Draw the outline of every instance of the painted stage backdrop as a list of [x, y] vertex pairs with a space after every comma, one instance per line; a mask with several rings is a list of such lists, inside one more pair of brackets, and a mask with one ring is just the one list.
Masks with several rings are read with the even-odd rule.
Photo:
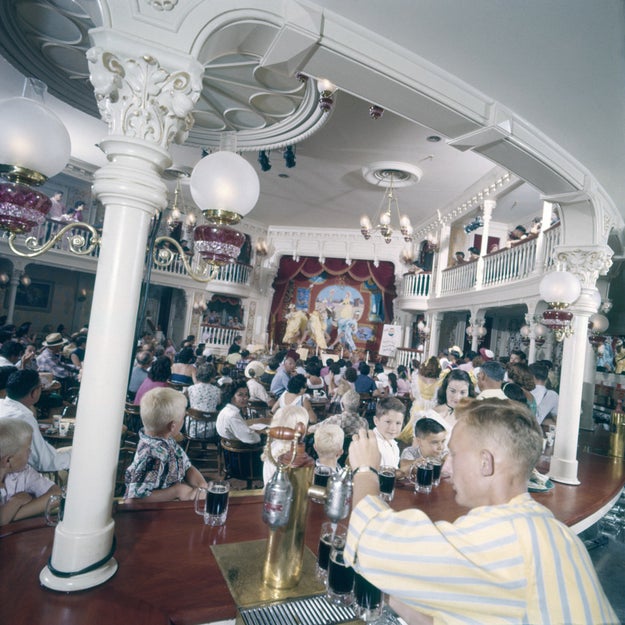
[[273, 283], [274, 291], [269, 329], [270, 341], [275, 345], [299, 344], [311, 348], [345, 350], [363, 349], [374, 355], [378, 352], [384, 324], [393, 320], [393, 301], [395, 297], [394, 265], [389, 262], [379, 262], [377, 268], [372, 261], [354, 261], [348, 264], [342, 259], [328, 259], [322, 264], [316, 258], [300, 258], [297, 262], [288, 257], [282, 257], [277, 276]]

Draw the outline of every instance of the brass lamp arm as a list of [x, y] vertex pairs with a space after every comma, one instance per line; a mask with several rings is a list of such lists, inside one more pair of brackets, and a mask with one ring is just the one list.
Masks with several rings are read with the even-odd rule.
[[88, 231], [92, 236], [89, 245], [85, 236], [80, 233], [73, 233], [68, 238], [69, 248], [72, 253], [79, 255], [88, 255], [100, 244], [101, 240], [100, 234], [92, 225], [81, 222], [71, 222], [62, 228], [50, 239], [45, 243], [40, 245], [36, 236], [30, 236], [25, 239], [24, 245], [30, 252], [25, 252], [18, 249], [15, 245], [16, 233], [11, 233], [8, 240], [9, 246], [12, 252], [20, 257], [29, 258], [36, 257], [46, 252], [50, 249], [62, 239], [64, 235], [73, 230], [79, 229]]
[[156, 266], [162, 269], [169, 267], [175, 261], [176, 253], [169, 248], [163, 245], [167, 243], [175, 248], [178, 255], [182, 261], [187, 273], [193, 280], [204, 283], [209, 282], [217, 278], [219, 270], [219, 265], [212, 263], [202, 262], [201, 267], [199, 272], [194, 271], [189, 262], [186, 253], [177, 240], [167, 236], [163, 236], [155, 239], [155, 244], [153, 254], [153, 259]]

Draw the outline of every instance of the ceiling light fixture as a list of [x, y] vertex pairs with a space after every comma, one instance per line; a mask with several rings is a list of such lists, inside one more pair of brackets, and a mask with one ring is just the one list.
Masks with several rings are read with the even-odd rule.
[[397, 194], [394, 185], [395, 177], [403, 173], [392, 169], [378, 171], [381, 183], [388, 187], [384, 194], [379, 211], [378, 223], [374, 226], [368, 216], [363, 216], [360, 221], [360, 229], [363, 236], [366, 240], [370, 239], [372, 234], [378, 230], [387, 244], [391, 242], [394, 230], [391, 224], [393, 215], [395, 213], [399, 223], [399, 229], [405, 242], [412, 242], [413, 229], [409, 218], [405, 215], [400, 215]]
[[198, 282], [207, 282], [216, 279], [220, 265], [236, 262], [246, 237], [229, 226], [236, 224], [254, 208], [259, 196], [259, 180], [256, 171], [245, 159], [233, 151], [236, 147], [236, 133], [223, 133], [220, 151], [208, 155], [201, 159], [193, 170], [190, 179], [190, 190], [194, 201], [200, 208], [207, 223], [195, 227], [193, 235], [194, 242], [193, 246], [194, 254], [192, 267], [183, 248], [178, 241], [170, 237], [159, 237], [155, 240], [154, 263], [162, 269], [174, 263], [177, 253], [190, 277]]
[[377, 105], [371, 105], [369, 109], [369, 114], [372, 119], [376, 120], [382, 117], [384, 110], [383, 108]]
[[323, 77], [317, 81], [317, 86], [320, 94], [319, 103], [319, 108], [325, 113], [329, 113], [333, 107], [334, 103], [334, 99], [333, 96], [338, 87]]
[[[0, 139], [0, 175], [8, 181], [0, 183], [0, 229], [9, 233], [8, 244], [15, 255], [30, 258], [43, 254], [68, 234], [69, 250], [76, 254], [89, 254], [99, 243], [99, 234], [92, 226], [79, 222], [72, 222], [60, 229], [46, 244], [40, 245], [37, 236], [27, 237], [24, 242], [28, 252], [23, 252], [15, 247], [16, 235], [26, 234], [43, 223], [51, 207], [51, 201], [47, 196], [30, 187], [40, 185], [63, 170], [69, 159], [71, 151], [70, 137], [62, 121], [43, 103], [48, 87], [41, 81], [30, 78], [25, 81], [23, 96], [6, 99], [0, 103], [0, 117], [4, 126]], [[82, 229], [89, 231], [91, 235], [88, 239], [77, 231]]]
[[265, 172], [271, 170], [271, 164], [267, 153], [264, 149], [258, 152], [258, 159], [257, 159], [262, 171]]
[[579, 279], [573, 274], [567, 271], [557, 270], [545, 275], [540, 282], [539, 291], [541, 298], [548, 303], [548, 309], [543, 312], [543, 319], [542, 323], [553, 331], [556, 339], [559, 342], [571, 336], [574, 332], [571, 324], [574, 314], [566, 309], [579, 298], [581, 291], [581, 285]]

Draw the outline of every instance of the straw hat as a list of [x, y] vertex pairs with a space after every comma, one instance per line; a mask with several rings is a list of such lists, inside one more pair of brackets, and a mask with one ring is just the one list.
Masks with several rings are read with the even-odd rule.
[[449, 353], [451, 354], [453, 353], [457, 358], [461, 358], [463, 356], [463, 352], [461, 348], [455, 345], [450, 348], [449, 349]]
[[261, 361], [252, 361], [246, 366], [245, 371], [245, 376], [248, 378], [252, 378], [252, 377], [257, 379], [265, 372], [265, 368]]
[[65, 345], [68, 341], [62, 337], [61, 333], [52, 333], [47, 335], [45, 341], [41, 344], [46, 347], [55, 347]]

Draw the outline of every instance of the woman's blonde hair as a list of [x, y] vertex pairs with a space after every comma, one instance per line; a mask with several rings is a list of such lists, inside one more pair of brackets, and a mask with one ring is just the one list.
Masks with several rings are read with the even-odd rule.
[[[278, 409], [271, 420], [270, 427], [285, 427], [294, 429], [298, 423], [302, 423], [307, 430], [310, 417], [307, 410], [300, 406], [288, 405], [288, 406]], [[271, 444], [271, 453], [276, 459], [291, 449], [291, 441], [275, 440], [268, 439], [268, 444]], [[271, 461], [266, 449], [264, 449], [261, 459]]]

